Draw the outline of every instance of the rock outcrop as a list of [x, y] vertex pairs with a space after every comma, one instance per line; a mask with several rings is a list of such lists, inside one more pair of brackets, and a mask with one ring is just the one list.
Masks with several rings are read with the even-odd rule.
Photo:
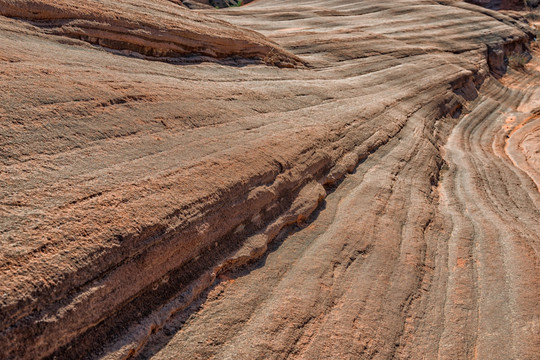
[[527, 2], [523, 0], [466, 0], [468, 2], [494, 10], [520, 10], [524, 8]]
[[214, 58], [258, 59], [262, 61], [270, 56], [274, 57], [274, 63], [293, 66], [301, 62], [293, 55], [284, 51], [278, 46], [256, 32], [214, 19], [203, 14], [192, 12], [167, 0], [137, 1], [139, 0], [121, 1], [84, 2], [72, 0], [51, 1], [45, 0], [0, 0], [0, 15], [25, 20], [41, 30], [44, 34], [60, 35], [83, 40], [107, 49], [116, 50], [125, 55], [141, 54], [152, 58], [173, 61], [179, 58], [184, 61], [189, 60], [188, 56], [196, 58], [191, 61], [200, 61], [200, 56]]
[[167, 0], [90, 1], [0, 0], [0, 333], [0, 359], [144, 358], [235, 359], [321, 358], [442, 358], [537, 359], [540, 352], [539, 183], [538, 133], [539, 74], [534, 59], [526, 75], [512, 70], [505, 76], [510, 54], [529, 53], [532, 29], [514, 18], [457, 1], [403, 0], [389, 2], [341, 0], [319, 1], [258, 0], [242, 8], [193, 10]]

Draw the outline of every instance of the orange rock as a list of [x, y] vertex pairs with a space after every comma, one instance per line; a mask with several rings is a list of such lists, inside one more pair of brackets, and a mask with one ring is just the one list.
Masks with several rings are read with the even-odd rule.
[[[504, 76], [506, 55], [527, 51], [532, 30], [519, 19], [460, 2], [399, 0], [395, 2], [336, 0], [322, 2], [259, 0], [239, 8], [190, 11], [178, 2], [162, 0], [82, 1], [0, 0], [0, 359], [165, 357], [172, 358], [417, 358], [507, 358], [534, 359], [538, 353], [539, 273], [537, 264], [539, 203], [536, 185], [536, 122], [531, 120], [507, 137], [515, 126], [535, 117], [526, 104], [538, 97], [538, 66], [534, 59], [527, 76], [512, 69], [503, 84], [492, 75]], [[510, 115], [517, 121], [504, 124]]]

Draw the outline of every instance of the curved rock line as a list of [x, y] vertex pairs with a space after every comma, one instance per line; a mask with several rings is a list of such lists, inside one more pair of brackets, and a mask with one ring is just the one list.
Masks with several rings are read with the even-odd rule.
[[[464, 312], [462, 321], [448, 320], [447, 329], [460, 324], [455, 331], [462, 334], [464, 320], [469, 319], [469, 331], [478, 333], [473, 349], [469, 344], [470, 356], [498, 358], [502, 354], [518, 358], [534, 358], [539, 345], [538, 338], [532, 335], [538, 327], [539, 312], [536, 304], [540, 289], [538, 278], [539, 263], [538, 252], [538, 192], [531, 184], [531, 180], [515, 169], [503, 151], [504, 143], [501, 139], [500, 132], [506, 118], [503, 114], [514, 111], [524, 94], [516, 91], [517, 98], [497, 84], [489, 84], [487, 93], [480, 99], [475, 111], [465, 117], [455, 129], [446, 147], [446, 155], [452, 169], [448, 181], [443, 181], [443, 190], [447, 198], [455, 199], [451, 205], [455, 235], [448, 239], [456, 254], [449, 259], [449, 265], [459, 268], [450, 279], [455, 278], [468, 289], [476, 289], [465, 304], [456, 304], [457, 299], [447, 301], [446, 312]], [[456, 294], [456, 289], [448, 288], [448, 292]], [[456, 310], [452, 309], [469, 305], [466, 309]], [[452, 342], [451, 348], [461, 348]]]
[[540, 175], [538, 171], [539, 152], [536, 144], [539, 132], [540, 132], [539, 121], [539, 116], [536, 114], [532, 114], [523, 121], [513, 125], [513, 127], [508, 135], [504, 149], [507, 155], [512, 161], [514, 165], [526, 173], [534, 182], [538, 190], [540, 191]]
[[12, 18], [23, 19], [40, 28], [46, 33], [71, 37], [128, 55], [140, 54], [149, 59], [153, 59], [177, 62], [202, 61], [217, 58], [256, 59], [272, 65], [291, 67], [302, 65], [300, 59], [280, 48], [258, 33], [197, 13], [192, 12], [167, 0], [154, 0], [150, 2], [130, 1], [101, 1], [87, 4], [76, 1], [68, 0], [54, 2], [46, 1], [1, 0], [0, 5], [0, 15]]
[[333, 357], [346, 359], [367, 358], [410, 358], [419, 355], [446, 359], [465, 358], [506, 358], [535, 359], [540, 346], [537, 334], [539, 319], [538, 297], [540, 293], [538, 243], [539, 195], [525, 174], [515, 168], [504, 152], [500, 134], [507, 112], [513, 112], [532, 89], [526, 77], [513, 91], [490, 78], [482, 88], [479, 98], [469, 106], [471, 110], [455, 127], [445, 147], [442, 182], [436, 187], [409, 181], [426, 177], [411, 177], [407, 172], [426, 168], [422, 149], [426, 146], [425, 139], [415, 137], [414, 121], [409, 120], [400, 135], [372, 155], [326, 199], [326, 207], [309, 227], [294, 234], [265, 259], [264, 267], [256, 267], [247, 274], [222, 279], [196, 313], [184, 324], [171, 322], [172, 336], [153, 343], [143, 353], [143, 358], [165, 359], [180, 353], [192, 358], [271, 358], [312, 359]]
[[[412, 358], [419, 354], [449, 358], [513, 356], [530, 359], [539, 349], [535, 341], [538, 273], [538, 193], [531, 178], [509, 160], [510, 143], [528, 144], [517, 130], [506, 143], [506, 117], [537, 93], [525, 76], [513, 76], [515, 90], [490, 77], [489, 71], [505, 71], [504, 56], [527, 49], [528, 27], [506, 16], [459, 3], [405, 0], [382, 4], [376, 1], [304, 1], [287, 6], [282, 1], [258, 1], [244, 8], [206, 12], [250, 31], [230, 37], [259, 41], [309, 63], [311, 68], [285, 69], [264, 66], [226, 67], [215, 64], [176, 66], [107, 53], [81, 42], [51, 35], [51, 30], [14, 18], [0, 17], [2, 76], [0, 123], [2, 133], [0, 293], [0, 355], [4, 358], [165, 357], [212, 358]], [[149, 23], [159, 23], [161, 10], [169, 20], [170, 11], [186, 23], [197, 18], [155, 1]], [[304, 227], [306, 218], [322, 205], [314, 222], [284, 240], [291, 227]], [[141, 10], [136, 0], [120, 2], [129, 18]], [[208, 289], [207, 300], [198, 313], [186, 308]], [[240, 278], [237, 269], [262, 257], [264, 262]], [[190, 32], [199, 33], [202, 28], [185, 25]], [[185, 326], [180, 325], [187, 313], [193, 316]], [[117, 44], [120, 49], [129, 48], [129, 41]], [[227, 23], [216, 20], [212, 25], [221, 28]], [[335, 192], [328, 191], [345, 177]], [[516, 114], [520, 122], [530, 115]], [[247, 52], [235, 47], [238, 57]]]

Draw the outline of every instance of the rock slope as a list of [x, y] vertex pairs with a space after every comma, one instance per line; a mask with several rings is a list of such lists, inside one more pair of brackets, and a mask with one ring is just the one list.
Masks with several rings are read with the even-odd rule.
[[199, 13], [194, 13], [167, 0], [154, 0], [147, 2], [134, 0], [114, 1], [96, 1], [87, 3], [71, 0], [54, 1], [42, 0], [29, 1], [21, 0], [2, 0], [0, 3], [1, 15], [26, 21], [37, 27], [45, 34], [61, 35], [90, 42], [106, 49], [117, 50], [126, 55], [140, 54], [154, 58], [172, 61], [176, 58], [194, 55], [217, 58], [235, 57], [264, 59], [271, 51], [277, 61], [285, 61], [291, 66], [299, 61], [259, 34], [206, 16]]
[[[523, 9], [525, 4], [528, 1], [520, 0], [467, 0], [467, 2], [482, 6], [490, 9], [497, 10], [518, 10]], [[533, 1], [529, 1], [532, 3]]]
[[[504, 15], [457, 1], [295, 1], [259, 0], [239, 9], [190, 11], [171, 1], [104, 0], [92, 2], [0, 0], [0, 162], [0, 357], [8, 359], [65, 358], [188, 358], [192, 359], [365, 358], [538, 358], [540, 305], [538, 155], [538, 76], [533, 65], [528, 75], [504, 76], [510, 54], [528, 52], [530, 28]], [[200, 311], [188, 307], [202, 292]], [[283, 244], [268, 254], [271, 242]]]

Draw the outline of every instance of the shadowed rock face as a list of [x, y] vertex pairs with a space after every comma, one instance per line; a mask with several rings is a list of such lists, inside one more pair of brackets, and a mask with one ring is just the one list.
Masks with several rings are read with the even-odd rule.
[[529, 52], [529, 26], [496, 12], [455, 1], [256, 1], [242, 8], [190, 11], [172, 1], [32, 1], [0, 0], [0, 335], [0, 359], [74, 358], [301, 359], [416, 358], [537, 359], [540, 352], [540, 258], [539, 134], [540, 74], [536, 58], [527, 67], [527, 74], [507, 68], [509, 55]]
[[467, 0], [467, 2], [484, 7], [495, 10], [519, 10], [524, 8], [524, 0]]

